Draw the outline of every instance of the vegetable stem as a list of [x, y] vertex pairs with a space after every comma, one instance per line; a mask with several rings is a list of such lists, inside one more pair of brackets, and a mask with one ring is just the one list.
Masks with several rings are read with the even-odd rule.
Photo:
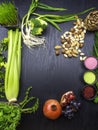
[[6, 69], [5, 78], [5, 94], [8, 101], [11, 102], [17, 101], [17, 99], [19, 91], [19, 83], [20, 75], [21, 59], [21, 32], [19, 32], [19, 29], [14, 30], [16, 31], [9, 30], [8, 35], [9, 33], [9, 43], [8, 47], [9, 45], [8, 50], [8, 60]]

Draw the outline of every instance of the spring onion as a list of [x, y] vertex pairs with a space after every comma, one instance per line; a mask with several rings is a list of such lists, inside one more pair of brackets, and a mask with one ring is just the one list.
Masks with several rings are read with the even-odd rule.
[[[32, 0], [32, 2], [26, 15], [23, 17], [21, 26], [21, 30], [24, 43], [30, 48], [31, 47], [33, 47], [43, 45], [45, 44], [45, 37], [39, 36], [35, 36], [37, 35], [41, 35], [44, 29], [44, 27], [48, 26], [47, 25], [47, 21], [44, 20], [39, 18], [35, 18], [35, 19], [34, 21], [34, 17], [32, 22], [32, 17], [30, 20], [30, 16], [34, 13], [37, 8], [43, 9], [45, 10], [60, 11], [67, 10], [63, 8], [58, 8], [46, 5], [46, 4], [41, 3], [37, 0]], [[38, 28], [34, 22], [35, 20], [38, 20], [39, 22]], [[46, 23], [44, 25], [46, 26], [43, 26], [39, 23]], [[36, 26], [31, 26], [31, 23], [35, 25]], [[54, 24], [56, 24], [55, 22]]]
[[[76, 16], [79, 15], [83, 14], [95, 8], [91, 8], [75, 14], [70, 14], [60, 15], [54, 14], [56, 15], [52, 14], [41, 14], [35, 13], [36, 9], [38, 8], [49, 11], [49, 10], [54, 11], [63, 11], [67, 9], [62, 8], [58, 8], [44, 4], [45, 3], [40, 3], [39, 0], [32, 0], [32, 2], [26, 15], [23, 17], [21, 26], [21, 30], [24, 43], [30, 48], [33, 47], [43, 45], [45, 45], [45, 37], [42, 36], [42, 33], [46, 27], [47, 27], [48, 23], [52, 24], [54, 27], [60, 31], [61, 31], [61, 29], [58, 24], [61, 23], [70, 21], [78, 19], [77, 18]], [[43, 24], [46, 26], [42, 26], [40, 23], [42, 22], [46, 24]], [[33, 17], [29, 17], [33, 15], [35, 17], [31, 18]], [[37, 24], [38, 22], [39, 24], [39, 25]]]

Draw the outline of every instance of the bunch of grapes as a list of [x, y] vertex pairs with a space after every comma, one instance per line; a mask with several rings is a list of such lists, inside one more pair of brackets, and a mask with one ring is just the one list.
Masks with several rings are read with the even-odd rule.
[[71, 119], [73, 118], [75, 113], [80, 109], [81, 103], [76, 101], [77, 100], [73, 100], [71, 101], [64, 107], [63, 108], [62, 113], [66, 118]]

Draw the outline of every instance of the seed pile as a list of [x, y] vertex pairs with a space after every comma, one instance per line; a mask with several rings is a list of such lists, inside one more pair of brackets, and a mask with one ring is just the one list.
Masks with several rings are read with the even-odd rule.
[[82, 61], [86, 59], [86, 58], [85, 54], [81, 51], [81, 49], [84, 45], [84, 41], [86, 30], [86, 28], [84, 24], [83, 20], [78, 18], [76, 22], [74, 22], [74, 27], [69, 30], [71, 31], [67, 31], [62, 35], [61, 36], [61, 41], [62, 45], [60, 46], [61, 45], [56, 45], [54, 49], [55, 49], [55, 54], [58, 55], [61, 53], [65, 56], [63, 57], [78, 57], [80, 54], [80, 60]]

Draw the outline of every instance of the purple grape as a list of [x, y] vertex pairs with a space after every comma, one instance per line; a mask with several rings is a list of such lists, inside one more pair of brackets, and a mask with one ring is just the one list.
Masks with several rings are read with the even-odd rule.
[[81, 103], [76, 101], [77, 100], [72, 100], [65, 108], [64, 106], [62, 113], [66, 118], [71, 119], [73, 119], [71, 118], [75, 115], [73, 114], [78, 111], [81, 105]]
[[79, 108], [81, 105], [80, 101], [78, 104]]
[[69, 105], [68, 105], [66, 106], [66, 110], [68, 110], [72, 107]]
[[69, 115], [68, 113], [68, 119], [72, 119], [74, 117], [74, 113], [70, 113]]

